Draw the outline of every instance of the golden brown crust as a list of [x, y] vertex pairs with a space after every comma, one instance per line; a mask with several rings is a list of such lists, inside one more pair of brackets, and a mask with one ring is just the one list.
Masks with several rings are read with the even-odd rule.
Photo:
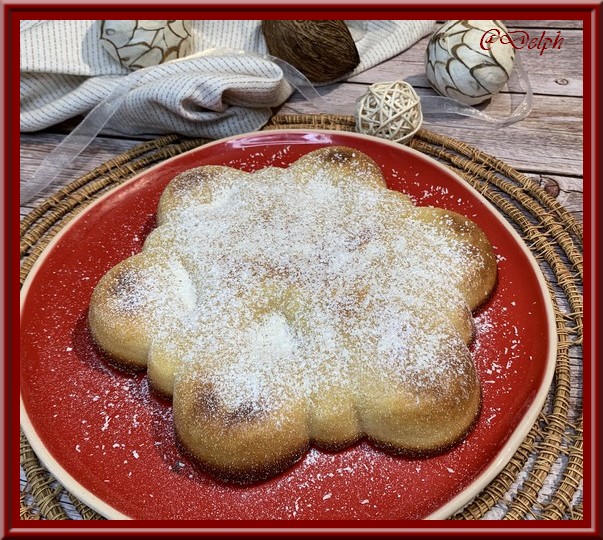
[[385, 181], [378, 165], [368, 156], [354, 149], [343, 146], [332, 146], [308, 153], [296, 161], [292, 166], [303, 174], [305, 179], [310, 179], [317, 175], [328, 174], [330, 180], [335, 185], [346, 183], [356, 182], [377, 188], [386, 187]]
[[142, 368], [146, 366], [147, 356], [150, 343], [149, 333], [144, 324], [144, 312], [127, 303], [127, 299], [136, 287], [136, 270], [145, 266], [146, 257], [138, 256], [129, 259], [111, 269], [101, 280], [93, 292], [89, 310], [89, 325], [95, 342], [117, 362], [121, 362], [124, 366]]
[[209, 165], [188, 170], [176, 176], [166, 187], [160, 199], [158, 207], [158, 222], [160, 226], [170, 211], [178, 210], [184, 199], [192, 198], [200, 204], [208, 203], [214, 196], [217, 191], [225, 185], [231, 184], [242, 178], [246, 177], [248, 173], [223, 166]]
[[409, 446], [403, 447], [370, 437], [366, 438], [369, 442], [378, 448], [390, 454], [400, 456], [412, 458], [426, 458], [438, 455], [452, 449], [472, 431], [479, 418], [482, 404], [480, 390], [477, 407], [471, 406], [467, 410], [474, 410], [473, 422], [466, 423], [464, 431], [459, 431], [456, 437], [451, 437], [447, 440], [441, 440], [438, 444], [431, 446]]
[[305, 411], [294, 403], [285, 404], [288, 410], [280, 416], [271, 415], [251, 404], [245, 403], [234, 411], [224, 410], [210, 385], [196, 383], [193, 377], [184, 375], [177, 378], [175, 389], [174, 416], [176, 431], [181, 442], [200, 463], [223, 479], [236, 479], [243, 483], [251, 479], [264, 478], [299, 459], [309, 445], [309, 435], [306, 424]]
[[423, 207], [418, 212], [417, 219], [437, 226], [440, 231], [447, 236], [461, 241], [475, 256], [479, 256], [483, 265], [467, 269], [467, 273], [462, 279], [464, 283], [461, 289], [469, 307], [473, 311], [483, 304], [491, 295], [496, 285], [497, 273], [496, 257], [493, 249], [485, 234], [476, 223], [462, 215], [452, 211], [433, 207]]
[[292, 453], [283, 455], [269, 465], [262, 468], [257, 466], [243, 470], [225, 467], [213, 467], [210, 462], [199, 459], [191, 449], [181, 439], [176, 429], [175, 436], [178, 447], [183, 454], [187, 455], [193, 464], [200, 470], [206, 472], [221, 482], [229, 484], [237, 484], [242, 486], [258, 483], [271, 478], [287, 470], [302, 458], [310, 448], [309, 444]]
[[[166, 188], [159, 203], [158, 228], [146, 239], [143, 252], [120, 263], [103, 277], [94, 291], [89, 312], [90, 329], [97, 344], [123, 366], [146, 367], [153, 392], [173, 399], [175, 429], [179, 442], [204, 469], [223, 481], [246, 483], [268, 478], [290, 467], [311, 445], [332, 450], [344, 448], [364, 437], [393, 453], [422, 456], [450, 448], [467, 434], [480, 412], [481, 388], [468, 347], [476, 330], [471, 313], [491, 295], [496, 283], [496, 258], [482, 229], [462, 215], [444, 209], [415, 207], [408, 196], [387, 189], [379, 167], [366, 155], [347, 147], [329, 147], [308, 153], [286, 169], [267, 168], [252, 174], [225, 167], [205, 166], [180, 174]], [[299, 222], [310, 228], [309, 240], [295, 232]], [[246, 202], [249, 191], [256, 194], [251, 205]], [[267, 245], [255, 243], [269, 233]]]

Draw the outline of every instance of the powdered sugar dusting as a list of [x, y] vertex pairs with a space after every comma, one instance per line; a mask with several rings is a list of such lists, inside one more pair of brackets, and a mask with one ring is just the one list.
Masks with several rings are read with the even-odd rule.
[[290, 400], [320, 401], [320, 396], [334, 392], [361, 394], [372, 381], [393, 388], [434, 388], [445, 392], [445, 374], [453, 372], [464, 378], [466, 343], [450, 319], [467, 310], [463, 289], [467, 280], [484, 267], [479, 253], [459, 237], [448, 233], [453, 222], [445, 214], [433, 221], [404, 195], [364, 181], [360, 168], [342, 181], [327, 169], [305, 170], [268, 167], [253, 174], [232, 174], [231, 168], [218, 171], [209, 181], [203, 169], [187, 171], [187, 185], [171, 195], [178, 204], [164, 201], [158, 228], [146, 239], [143, 254], [149, 261], [148, 268], [131, 272], [121, 285], [125, 291], [120, 309], [146, 312], [153, 342], [176, 354], [187, 374], [209, 385], [223, 410], [234, 412], [242, 407], [278, 411]]

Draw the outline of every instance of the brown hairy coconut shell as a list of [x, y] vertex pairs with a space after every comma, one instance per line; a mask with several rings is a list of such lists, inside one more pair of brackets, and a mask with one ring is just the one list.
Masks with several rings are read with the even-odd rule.
[[307, 77], [311, 82], [320, 83], [328, 82], [338, 78], [351, 71], [359, 64], [360, 60], [356, 46], [349, 30], [344, 21], [338, 20], [267, 20], [262, 23], [263, 34], [270, 54], [287, 62], [295, 67]]

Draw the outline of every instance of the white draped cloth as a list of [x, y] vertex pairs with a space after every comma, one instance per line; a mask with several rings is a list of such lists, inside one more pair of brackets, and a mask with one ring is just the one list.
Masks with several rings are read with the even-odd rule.
[[[20, 32], [20, 108], [21, 132], [34, 132], [89, 112], [117, 89], [127, 87], [126, 97], [103, 129], [104, 134], [146, 136], [173, 133], [196, 137], [219, 138], [257, 130], [269, 120], [273, 108], [282, 104], [294, 92], [281, 68], [267, 57], [267, 47], [261, 31], [261, 20], [210, 20], [192, 21], [191, 55], [182, 59], [148, 68], [137, 75], [112, 57], [101, 44], [99, 20], [67, 20], [45, 21], [21, 21]], [[434, 21], [380, 21], [365, 21], [364, 32], [354, 35], [361, 62], [350, 76], [365, 70], [401, 52], [432, 31]], [[129, 74], [131, 83], [123, 84]]]

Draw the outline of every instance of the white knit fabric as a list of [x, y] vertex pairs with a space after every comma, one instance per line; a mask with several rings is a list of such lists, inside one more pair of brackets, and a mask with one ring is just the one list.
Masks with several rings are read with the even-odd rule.
[[[139, 74], [132, 72], [110, 56], [101, 45], [98, 21], [86, 20], [57, 20], [53, 21], [22, 21], [20, 29], [21, 109], [21, 131], [28, 132], [40, 130], [89, 111], [104, 99], [131, 74], [126, 86], [130, 85], [126, 99], [105, 127], [103, 133], [141, 136], [168, 133], [217, 138], [255, 130], [263, 126], [272, 114], [271, 108], [283, 103], [293, 91], [280, 68], [264, 56], [267, 52], [260, 21], [215, 20], [192, 21], [192, 55], [184, 59], [150, 68]], [[366, 31], [356, 42], [361, 61], [354, 74], [367, 69], [403, 51], [432, 30], [434, 21], [365, 21]]]

